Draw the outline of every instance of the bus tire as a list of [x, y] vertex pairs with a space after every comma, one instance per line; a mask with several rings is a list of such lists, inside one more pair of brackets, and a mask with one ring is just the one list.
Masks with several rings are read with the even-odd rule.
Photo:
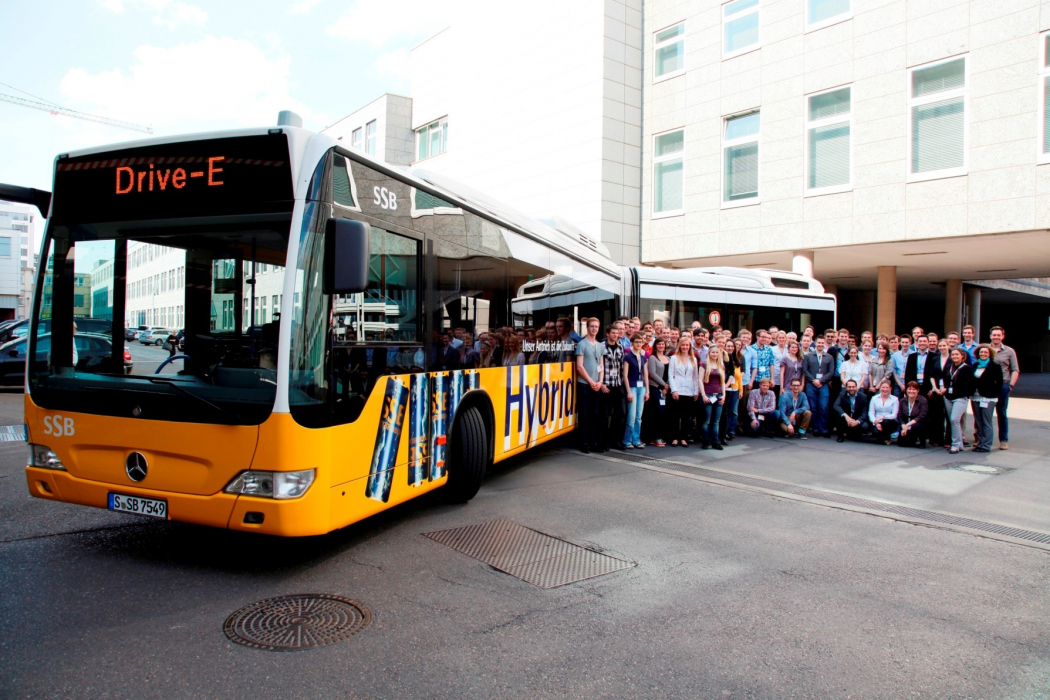
[[462, 503], [471, 500], [479, 490], [488, 467], [488, 439], [483, 418], [478, 406], [469, 406], [460, 411], [456, 419], [454, 432], [451, 440], [448, 479], [444, 490], [448, 501]]

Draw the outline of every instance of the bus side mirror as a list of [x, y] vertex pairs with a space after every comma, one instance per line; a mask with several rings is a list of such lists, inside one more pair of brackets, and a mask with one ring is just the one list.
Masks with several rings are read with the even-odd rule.
[[369, 238], [369, 226], [359, 221], [332, 218], [327, 221], [325, 233], [325, 252], [323, 290], [325, 294], [350, 294], [364, 291], [368, 288]]

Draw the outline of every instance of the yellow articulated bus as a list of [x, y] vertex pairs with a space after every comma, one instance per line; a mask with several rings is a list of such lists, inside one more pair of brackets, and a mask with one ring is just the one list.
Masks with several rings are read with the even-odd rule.
[[605, 326], [623, 313], [687, 328], [693, 323], [796, 329], [833, 325], [835, 304], [816, 280], [787, 272], [725, 268], [673, 270], [615, 265], [601, 246], [559, 219], [538, 223], [437, 174], [391, 168], [320, 134], [284, 124], [273, 128], [148, 140], [60, 155], [55, 162], [53, 194], [0, 185], [0, 197], [36, 204], [49, 215], [28, 338], [6, 351], [26, 355], [25, 416], [30, 453], [28, 488], [37, 497], [174, 520], [287, 536], [327, 533], [439, 487], [460, 502], [474, 497], [489, 466], [574, 429], [576, 395], [572, 351], [580, 318], [597, 317]]
[[[25, 419], [31, 456], [26, 476], [32, 496], [175, 520], [288, 537], [330, 532], [441, 486], [457, 501], [473, 497], [490, 465], [573, 429], [576, 397], [569, 323], [585, 316], [614, 317], [622, 284], [620, 269], [582, 240], [521, 216], [436, 176], [393, 169], [322, 135], [286, 125], [273, 128], [148, 140], [60, 155], [55, 162], [53, 197], [32, 191], [49, 216], [36, 288], [26, 367]], [[540, 332], [493, 349], [483, 334], [514, 326], [514, 303]], [[515, 302], [522, 288], [539, 279], [567, 280], [555, 289]]]

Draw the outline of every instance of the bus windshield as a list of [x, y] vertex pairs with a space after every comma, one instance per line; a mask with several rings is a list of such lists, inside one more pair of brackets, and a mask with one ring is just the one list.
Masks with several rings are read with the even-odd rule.
[[276, 394], [276, 360], [290, 215], [225, 217], [218, 223], [172, 226], [170, 221], [141, 222], [132, 227], [99, 224], [53, 225], [49, 231], [37, 297], [33, 336], [27, 352], [30, 390], [36, 404], [49, 408], [151, 419], [247, 425], [261, 423], [272, 411]]

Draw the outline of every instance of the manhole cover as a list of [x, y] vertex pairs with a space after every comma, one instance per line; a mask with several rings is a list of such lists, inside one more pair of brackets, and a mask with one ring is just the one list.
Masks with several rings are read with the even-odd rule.
[[962, 462], [952, 462], [936, 466], [935, 469], [946, 469], [984, 475], [999, 475], [1014, 471], [1014, 468], [1005, 467], [982, 464], [978, 464]]
[[265, 599], [241, 608], [226, 619], [223, 631], [231, 641], [253, 648], [272, 651], [293, 651], [328, 645], [342, 641], [367, 627], [371, 621], [371, 611], [358, 603], [339, 596], [324, 594], [301, 594]]

